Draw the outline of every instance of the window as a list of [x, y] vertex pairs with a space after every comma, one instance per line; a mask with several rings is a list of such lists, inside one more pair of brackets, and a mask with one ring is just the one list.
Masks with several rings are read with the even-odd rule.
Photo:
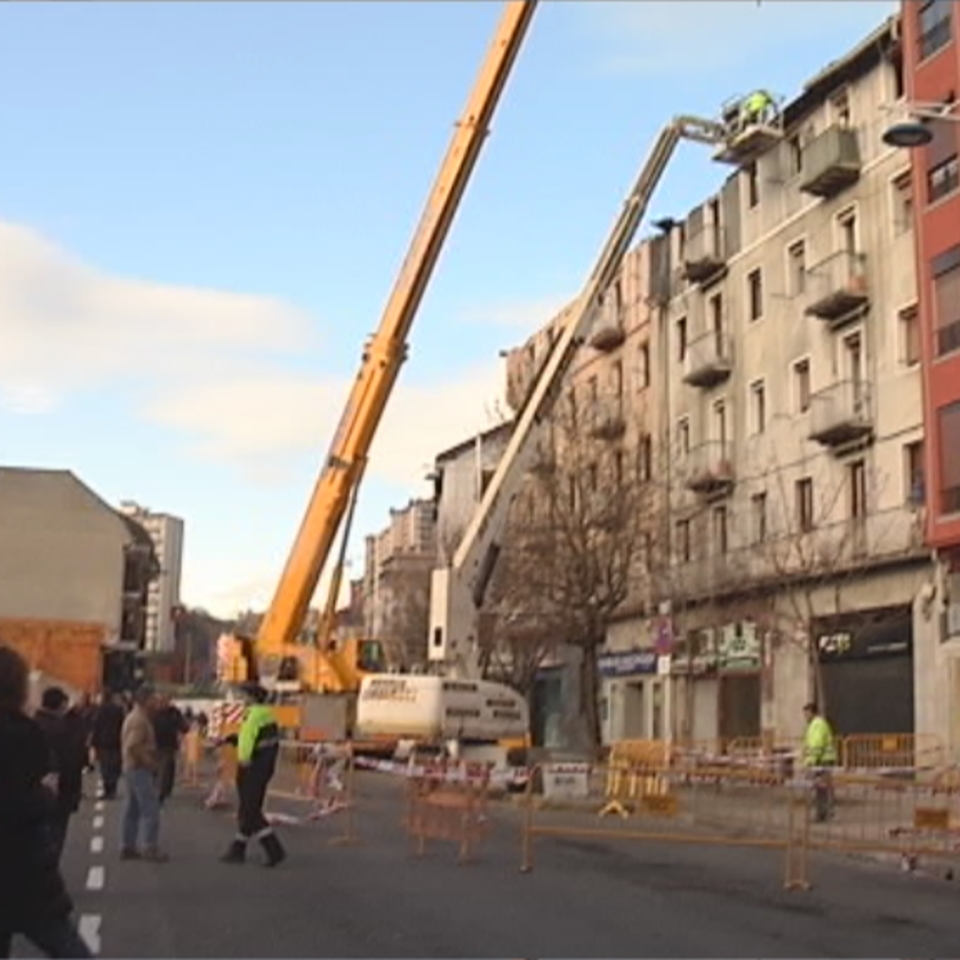
[[[958, 125], [952, 116], [950, 119], [929, 121], [929, 128], [933, 138], [925, 150], [925, 165], [927, 172], [927, 203], [933, 203], [956, 191], [960, 185], [960, 170], [958, 164]], [[943, 100], [946, 107], [954, 103], [954, 97], [953, 93]]]
[[639, 462], [638, 464], [640, 473], [641, 480], [647, 482], [652, 480], [652, 440], [649, 434], [643, 434], [640, 439], [638, 452]]
[[759, 544], [765, 542], [767, 535], [767, 496], [766, 492], [763, 492], [752, 495], [751, 500], [752, 530], [754, 544]]
[[942, 408], [938, 411], [940, 487], [940, 514], [960, 513], [960, 401]]
[[677, 334], [677, 353], [679, 362], [684, 362], [687, 351], [687, 322], [686, 318], [681, 318], [677, 320], [676, 328]]
[[751, 384], [751, 389], [752, 429], [754, 434], [762, 434], [765, 429], [766, 416], [765, 399], [765, 384], [763, 380], [758, 380]]
[[928, 58], [950, 43], [951, 36], [951, 8], [953, 4], [948, 0], [923, 0], [918, 5], [918, 52], [920, 61]]
[[638, 379], [641, 389], [649, 388], [651, 381], [650, 352], [649, 343], [645, 342], [640, 345], [638, 360]]
[[624, 478], [623, 463], [623, 452], [618, 450], [613, 452], [613, 462], [615, 481], [616, 487], [622, 487]]
[[924, 465], [923, 461], [924, 453], [923, 440], [905, 444], [903, 450], [904, 474], [904, 501], [908, 504], [914, 506], [921, 506], [925, 499]]
[[915, 304], [901, 310], [898, 315], [901, 338], [902, 359], [905, 366], [913, 366], [920, 362], [921, 356], [921, 348], [918, 309]]
[[794, 362], [793, 369], [797, 409], [800, 414], [809, 410], [811, 401], [811, 385], [810, 362], [808, 358]]
[[747, 278], [748, 286], [750, 317], [750, 321], [755, 321], [761, 318], [763, 313], [763, 298], [762, 275], [761, 269], [757, 268], [750, 273]]
[[851, 519], [859, 520], [865, 517], [867, 512], [866, 465], [863, 459], [852, 462], [848, 467], [850, 496], [849, 503]]
[[836, 125], [843, 127], [849, 127], [851, 122], [851, 112], [849, 96], [846, 90], [831, 98], [830, 104], [833, 121]]
[[598, 466], [594, 463], [588, 464], [588, 486], [591, 492], [595, 492], [598, 487]]
[[727, 509], [725, 505], [720, 505], [713, 508], [712, 514], [713, 524], [713, 540], [714, 550], [716, 554], [727, 554], [729, 545], [728, 538]]
[[862, 340], [860, 332], [855, 332], [844, 338], [843, 343], [845, 358], [845, 365], [849, 381], [855, 386], [862, 383], [864, 379]]
[[577, 423], [578, 407], [577, 396], [576, 389], [572, 387], [569, 391], [568, 396], [568, 406], [571, 423], [575, 425]]
[[927, 174], [928, 190], [928, 202], [933, 203], [954, 192], [960, 187], [960, 164], [958, 164], [958, 156], [955, 154], [939, 164], [929, 169]]
[[797, 133], [788, 138], [787, 144], [788, 158], [788, 168], [790, 176], [795, 176], [802, 172], [803, 166], [803, 152], [800, 137]]
[[[716, 400], [713, 405], [714, 434], [713, 439], [722, 445], [726, 444], [727, 437], [726, 418], [726, 406], [724, 400]], [[719, 456], [726, 457], [725, 451], [721, 451]]]
[[723, 299], [722, 294], [718, 293], [710, 297], [708, 305], [709, 307], [710, 327], [717, 336], [718, 350], [722, 356], [722, 346], [721, 342], [724, 327]]
[[689, 562], [691, 558], [691, 548], [690, 521], [687, 519], [678, 520], [676, 525], [677, 541], [677, 556], [681, 562]]
[[815, 528], [813, 493], [813, 479], [808, 477], [796, 481], [795, 487], [796, 509], [798, 528], [800, 532], [809, 532]]
[[934, 290], [934, 325], [936, 336], [937, 357], [960, 350], [960, 244], [948, 250], [933, 259], [931, 266]]
[[858, 248], [857, 239], [857, 220], [855, 210], [846, 210], [837, 217], [839, 237], [839, 250], [850, 255], [856, 254]]
[[678, 422], [677, 426], [678, 444], [679, 450], [681, 454], [688, 454], [690, 450], [690, 425], [688, 417], [683, 417]]
[[907, 170], [893, 180], [892, 184], [893, 198], [893, 228], [895, 237], [911, 231], [913, 224], [913, 196], [911, 171]]
[[759, 181], [757, 165], [755, 161], [746, 168], [745, 173], [747, 180], [748, 206], [751, 210], [759, 205]]
[[615, 398], [621, 397], [623, 392], [623, 368], [621, 360], [617, 360], [612, 364], [611, 371], [611, 385], [612, 393]]
[[790, 246], [787, 250], [790, 291], [793, 296], [798, 296], [804, 294], [806, 282], [805, 242], [799, 241]]

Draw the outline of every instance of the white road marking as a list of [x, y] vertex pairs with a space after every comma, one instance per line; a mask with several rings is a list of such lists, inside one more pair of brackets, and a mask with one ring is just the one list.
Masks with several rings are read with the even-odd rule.
[[78, 923], [78, 932], [80, 936], [86, 944], [91, 953], [98, 955], [101, 951], [101, 935], [100, 931], [101, 923], [101, 917], [98, 915], [85, 914], [80, 916]]
[[104, 802], [102, 799], [96, 801], [94, 808], [97, 813], [102, 813], [104, 809]]
[[90, 867], [87, 877], [86, 886], [87, 890], [102, 890], [105, 883], [105, 868], [101, 865]]
[[101, 836], [95, 836], [91, 838], [90, 847], [91, 853], [96, 854], [102, 853], [104, 849], [104, 838]]
[[104, 818], [101, 814], [93, 818], [93, 826], [94, 830], [101, 830], [104, 825]]

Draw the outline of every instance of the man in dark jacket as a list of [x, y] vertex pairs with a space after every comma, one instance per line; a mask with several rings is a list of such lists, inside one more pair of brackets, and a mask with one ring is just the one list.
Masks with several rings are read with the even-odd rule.
[[48, 956], [59, 958], [88, 958], [92, 956], [71, 921], [73, 906], [60, 873], [50, 837], [50, 821], [54, 799], [43, 783], [48, 764], [48, 753], [43, 731], [24, 712], [28, 691], [28, 668], [22, 657], [10, 648], [0, 644], [0, 814], [0, 958], [10, 957], [13, 936], [22, 934]]
[[159, 797], [161, 805], [171, 796], [176, 778], [176, 766], [182, 737], [186, 730], [186, 723], [179, 709], [167, 698], [163, 698], [153, 716], [153, 722], [159, 761]]
[[121, 732], [126, 713], [120, 697], [116, 694], [107, 693], [94, 718], [91, 739], [91, 743], [97, 758], [103, 783], [104, 798], [108, 800], [115, 799], [121, 772]]
[[78, 810], [82, 794], [83, 771], [86, 763], [85, 734], [73, 717], [67, 717], [69, 701], [65, 692], [60, 687], [51, 687], [43, 692], [41, 708], [36, 712], [35, 719], [45, 735], [48, 752], [48, 767], [46, 772], [56, 777], [55, 799], [51, 827], [54, 849], [59, 863], [67, 835], [70, 817]]

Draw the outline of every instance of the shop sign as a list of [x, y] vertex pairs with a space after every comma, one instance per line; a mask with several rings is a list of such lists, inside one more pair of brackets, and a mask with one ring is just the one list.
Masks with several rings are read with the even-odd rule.
[[719, 657], [721, 670], [727, 672], [759, 670], [761, 665], [761, 642], [754, 623], [746, 621], [726, 625], [722, 628], [721, 635]]
[[602, 654], [598, 658], [598, 672], [605, 677], [620, 677], [637, 675], [652, 674], [657, 673], [658, 656], [655, 650], [640, 649], [636, 650]]
[[821, 660], [855, 659], [904, 655], [909, 655], [912, 647], [912, 615], [909, 609], [894, 610], [868, 611], [862, 614], [843, 615], [818, 621], [814, 629], [818, 653]]
[[671, 659], [671, 666], [670, 673], [674, 676], [689, 676], [700, 677], [715, 673], [718, 666], [718, 660], [716, 654], [693, 656], [692, 663], [688, 657], [681, 655], [674, 655]]

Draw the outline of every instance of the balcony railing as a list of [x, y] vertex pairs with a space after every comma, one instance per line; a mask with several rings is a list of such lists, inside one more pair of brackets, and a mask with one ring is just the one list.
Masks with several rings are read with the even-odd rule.
[[846, 380], [835, 383], [811, 396], [810, 438], [826, 446], [841, 446], [871, 438], [874, 431], [874, 419], [869, 384], [861, 380]]
[[865, 254], [839, 251], [809, 269], [806, 276], [806, 289], [809, 300], [804, 313], [830, 322], [840, 321], [863, 309], [869, 302], [870, 297]]
[[706, 495], [724, 495], [731, 490], [735, 482], [732, 445], [725, 441], [707, 441], [690, 450], [686, 457], [686, 485], [689, 490]]
[[800, 187], [803, 192], [825, 198], [831, 198], [856, 183], [861, 174], [862, 166], [857, 130], [836, 124], [829, 127], [802, 149], [803, 174]]
[[613, 441], [619, 439], [624, 435], [626, 428], [623, 399], [621, 394], [608, 397], [602, 397], [592, 401], [585, 411], [587, 419], [587, 425], [591, 435], [597, 439]]
[[733, 371], [733, 343], [730, 337], [720, 332], [712, 331], [694, 339], [688, 347], [684, 363], [684, 382], [697, 387], [709, 389], [727, 380]]
[[720, 225], [706, 224], [688, 235], [684, 248], [682, 263], [683, 276], [688, 282], [703, 285], [714, 279], [718, 279], [726, 269], [728, 254], [725, 230]]

